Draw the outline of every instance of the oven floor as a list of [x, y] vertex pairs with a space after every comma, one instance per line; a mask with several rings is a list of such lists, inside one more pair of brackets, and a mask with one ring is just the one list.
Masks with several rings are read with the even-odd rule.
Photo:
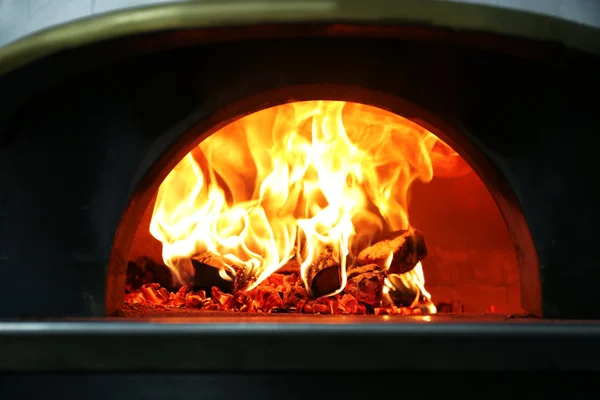
[[[120, 309], [116, 314], [117, 317], [128, 319], [169, 318], [224, 318], [228, 319], [249, 321], [254, 320], [263, 320], [267, 321], [284, 319], [288, 321], [292, 318], [296, 320], [306, 320], [310, 321], [325, 320], [343, 321], [347, 320], [357, 322], [368, 320], [377, 321], [383, 321], [391, 318], [396, 321], [408, 318], [416, 318], [417, 320], [425, 316], [404, 316], [342, 315], [338, 314], [334, 315], [303, 314], [289, 313], [251, 313], [212, 311], [206, 311], [197, 309], [181, 308], [166, 308], [142, 306], [130, 306]], [[525, 318], [529, 316], [527, 313], [517, 314], [464, 313], [454, 314], [449, 314], [448, 313], [431, 316], [437, 319], [452, 318], [470, 318], [493, 319], [504, 319]]]

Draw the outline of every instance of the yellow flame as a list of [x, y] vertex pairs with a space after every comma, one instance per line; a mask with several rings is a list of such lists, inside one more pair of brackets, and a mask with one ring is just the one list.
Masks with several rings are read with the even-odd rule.
[[445, 176], [464, 173], [468, 168], [457, 154], [430, 132], [405, 118], [375, 107], [336, 101], [311, 101], [292, 103], [266, 109], [235, 121], [206, 139], [177, 165], [160, 186], [150, 227], [151, 234], [163, 243], [163, 259], [180, 282], [186, 284], [194, 273], [190, 258], [206, 250], [227, 265], [229, 276], [242, 273], [246, 278], [241, 289], [252, 289], [295, 255], [301, 264], [301, 274], [306, 283], [307, 268], [327, 248], [333, 249], [334, 258], [342, 265], [342, 289], [345, 284], [346, 255], [354, 252], [353, 243], [368, 243], [371, 238], [385, 229], [405, 229], [410, 226], [407, 209], [409, 187], [415, 180], [430, 181], [435, 173]]
[[[423, 297], [428, 300], [431, 300], [431, 295], [425, 288], [425, 279], [422, 264], [419, 261], [413, 269], [403, 274], [390, 274], [385, 278], [384, 283], [383, 294], [386, 295], [393, 290], [398, 290], [409, 289], [413, 286], [419, 289], [418, 295]], [[415, 298], [415, 302], [411, 305], [414, 306], [419, 300], [419, 298]]]

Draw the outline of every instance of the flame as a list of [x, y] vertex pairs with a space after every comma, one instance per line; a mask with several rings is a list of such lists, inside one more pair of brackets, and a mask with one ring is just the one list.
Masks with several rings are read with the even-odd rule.
[[393, 304], [394, 302], [391, 298], [390, 293], [397, 291], [415, 291], [415, 297], [413, 302], [410, 306], [414, 306], [423, 299], [428, 301], [431, 300], [431, 295], [425, 288], [425, 280], [422, 263], [418, 262], [415, 267], [415, 268], [403, 274], [390, 274], [385, 278], [383, 291], [384, 295], [388, 296], [389, 302]]
[[[266, 109], [244, 117], [226, 126], [205, 140], [185, 157], [169, 174], [160, 186], [150, 226], [150, 233], [163, 244], [163, 259], [180, 283], [188, 283], [195, 272], [189, 258], [207, 251], [227, 265], [221, 276], [232, 278], [238, 276], [238, 289], [250, 290], [295, 256], [301, 264], [301, 274], [306, 284], [308, 267], [328, 248], [341, 266], [342, 290], [345, 284], [347, 255], [357, 254], [354, 244], [370, 242], [373, 237], [385, 230], [408, 229], [410, 225], [407, 211], [409, 188], [415, 180], [430, 181], [434, 175], [447, 176], [464, 174], [468, 169], [463, 159], [433, 134], [409, 120], [384, 110], [366, 105], [336, 101], [310, 101], [291, 103]], [[425, 294], [421, 264], [414, 275]]]

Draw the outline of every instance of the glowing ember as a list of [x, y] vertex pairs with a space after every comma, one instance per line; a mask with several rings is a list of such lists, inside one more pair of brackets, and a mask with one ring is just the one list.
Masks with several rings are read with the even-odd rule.
[[[424, 301], [417, 306], [398, 306], [388, 303], [378, 304], [376, 308], [368, 298], [376, 296], [375, 290], [369, 293], [369, 288], [350, 284], [344, 289], [355, 294], [345, 293], [316, 299], [309, 297], [299, 277], [295, 273], [287, 274], [274, 273], [252, 290], [233, 294], [225, 293], [218, 288], [213, 286], [210, 290], [189, 290], [187, 286], [181, 286], [179, 290], [170, 292], [156, 283], [143, 284], [139, 288], [130, 290], [125, 294], [125, 304], [121, 311], [123, 315], [139, 312], [150, 313], [168, 310], [176, 315], [194, 315], [198, 312], [214, 311], [221, 312], [256, 313], [327, 314], [364, 315], [368, 314], [383, 315], [402, 315], [431, 314], [437, 312], [432, 302]], [[362, 274], [370, 275], [373, 271], [367, 267]]]
[[[287, 104], [263, 110], [235, 121], [206, 139], [177, 165], [160, 186], [150, 228], [151, 234], [163, 244], [163, 259], [181, 285], [190, 283], [194, 273], [191, 258], [206, 251], [223, 263], [222, 276], [236, 280], [236, 290], [252, 291], [293, 257], [299, 262], [301, 282], [309, 290], [309, 271], [323, 253], [329, 251], [339, 270], [340, 288], [326, 294], [335, 295], [344, 291], [348, 278], [346, 270], [350, 262], [378, 236], [385, 232], [411, 229], [407, 209], [409, 188], [415, 180], [430, 181], [434, 175], [446, 176], [459, 175], [468, 172], [468, 166], [457, 154], [430, 132], [402, 117], [374, 107], [335, 101], [312, 101]], [[416, 285], [424, 296], [430, 297], [425, 288], [421, 263], [416, 269], [403, 274], [391, 274], [386, 279], [385, 292], [389, 294], [395, 280], [404, 285]], [[390, 251], [389, 262], [383, 267], [389, 269], [392, 255]]]

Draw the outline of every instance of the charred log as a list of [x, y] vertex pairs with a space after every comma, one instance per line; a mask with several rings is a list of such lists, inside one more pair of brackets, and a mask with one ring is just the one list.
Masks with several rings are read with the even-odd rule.
[[194, 280], [191, 286], [191, 290], [201, 290], [210, 291], [213, 286], [217, 287], [222, 291], [228, 293], [234, 293], [234, 279], [226, 279], [221, 276], [220, 270], [226, 268], [225, 264], [217, 258], [213, 256], [209, 253], [205, 252], [191, 259], [195, 271]]
[[357, 265], [353, 266], [348, 270], [347, 275], [347, 279], [351, 279], [357, 276], [372, 272], [382, 273], [384, 270], [384, 268], [376, 264], [368, 264], [366, 265]]
[[[412, 231], [403, 231], [388, 233], [386, 237], [397, 235], [390, 239], [384, 239], [367, 248], [360, 252], [357, 258], [358, 263], [364, 265], [371, 264], [375, 264], [383, 268], [386, 268], [386, 263], [390, 262], [388, 274], [402, 274], [411, 271], [416, 265], [420, 261], [428, 254], [423, 235], [418, 231], [414, 230]], [[389, 259], [391, 253], [392, 256], [391, 261]]]
[[256, 281], [256, 277], [250, 275], [242, 269], [237, 271], [233, 284], [233, 292], [243, 291], [253, 285]]
[[334, 258], [332, 249], [326, 249], [309, 267], [307, 273], [307, 279], [308, 293], [313, 297], [320, 297], [334, 292], [341, 288], [341, 267], [338, 261]]
[[347, 284], [344, 291], [348, 294], [352, 295], [355, 299], [362, 303], [372, 306], [378, 305], [381, 301], [384, 284], [384, 274], [381, 267], [376, 264], [370, 264], [363, 266], [355, 267], [348, 272], [348, 277]]

